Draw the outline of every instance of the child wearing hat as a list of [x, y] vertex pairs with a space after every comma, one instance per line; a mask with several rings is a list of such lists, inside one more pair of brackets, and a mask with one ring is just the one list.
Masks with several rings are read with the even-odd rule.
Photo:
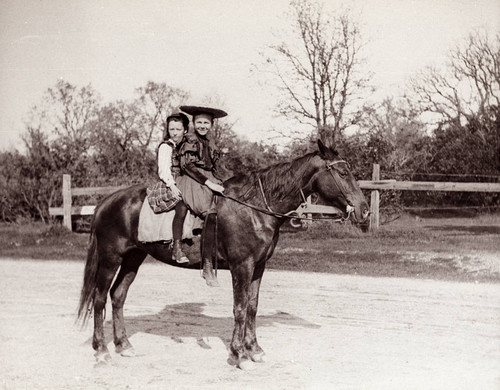
[[[186, 113], [192, 115], [194, 133], [188, 133], [179, 147], [181, 174], [177, 180], [177, 184], [182, 194], [183, 202], [194, 214], [205, 219], [202, 246], [203, 276], [208, 286], [215, 287], [219, 285], [213, 270], [212, 257], [215, 250], [215, 233], [216, 211], [212, 203], [214, 192], [222, 193], [224, 189], [221, 179], [217, 177], [217, 164], [219, 157], [219, 152], [209, 135], [214, 123], [214, 119], [224, 117], [228, 113], [215, 108], [195, 106], [180, 106], [181, 110]], [[183, 207], [178, 206], [176, 211]]]

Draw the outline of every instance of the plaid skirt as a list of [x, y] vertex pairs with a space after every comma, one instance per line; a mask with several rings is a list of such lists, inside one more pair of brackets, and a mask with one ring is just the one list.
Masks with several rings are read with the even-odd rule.
[[[199, 183], [187, 175], [177, 177], [176, 181], [177, 185], [182, 194], [182, 198], [187, 207], [197, 216], [201, 216], [203, 217], [207, 214], [215, 211], [215, 207], [212, 203], [214, 194], [207, 186]], [[203, 173], [212, 181], [218, 182], [209, 170]]]
[[176, 206], [180, 199], [174, 197], [171, 190], [163, 181], [159, 180], [152, 186], [147, 188], [147, 198], [150, 205], [152, 209], [155, 213], [159, 213], [171, 210]]

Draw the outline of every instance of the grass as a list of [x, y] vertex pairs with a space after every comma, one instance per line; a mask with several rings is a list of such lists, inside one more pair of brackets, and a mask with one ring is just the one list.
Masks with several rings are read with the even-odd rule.
[[[324, 222], [315, 224], [305, 232], [288, 233], [282, 234], [274, 255], [269, 263], [268, 268], [280, 269], [374, 276], [412, 277], [463, 281], [500, 282], [500, 216], [484, 216], [469, 218], [423, 219], [405, 216], [391, 224], [381, 227], [378, 231], [366, 234], [353, 227]], [[483, 257], [487, 257], [489, 261], [486, 266], [475, 263]]]
[[[284, 227], [280, 235], [280, 240], [273, 256], [267, 266], [272, 269], [374, 276], [425, 278], [450, 280], [500, 283], [500, 215], [488, 215], [471, 218], [417, 218], [407, 215], [375, 232], [365, 233], [350, 225], [341, 225], [326, 221], [316, 222], [305, 232]], [[28, 225], [0, 224], [0, 257], [83, 261], [86, 257], [88, 233], [71, 233], [58, 225], [50, 226], [37, 223]], [[194, 244], [188, 251], [188, 256], [195, 258], [199, 256], [198, 245]]]
[[0, 224], [0, 257], [38, 259], [50, 259], [57, 260], [61, 259], [70, 260], [81, 260], [86, 258], [86, 253], [88, 241], [88, 234], [75, 233], [71, 232], [59, 225], [47, 225], [39, 223], [31, 224]]

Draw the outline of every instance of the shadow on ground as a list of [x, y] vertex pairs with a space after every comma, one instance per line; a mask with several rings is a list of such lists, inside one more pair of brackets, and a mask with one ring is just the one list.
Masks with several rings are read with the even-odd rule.
[[[162, 336], [173, 340], [179, 343], [183, 343], [182, 338], [195, 338], [201, 348], [211, 348], [203, 341], [203, 337], [218, 337], [228, 348], [231, 340], [233, 328], [233, 317], [214, 317], [203, 314], [203, 309], [206, 303], [193, 302], [172, 305], [167, 305], [162, 311], [157, 314], [125, 318], [125, 326], [129, 337], [139, 332]], [[298, 327], [316, 329], [320, 326], [288, 313], [280, 311], [271, 315], [257, 316], [257, 327], [267, 327], [281, 324], [292, 327]], [[105, 322], [105, 332], [106, 342], [113, 340], [111, 320]], [[91, 337], [85, 342], [91, 344]]]

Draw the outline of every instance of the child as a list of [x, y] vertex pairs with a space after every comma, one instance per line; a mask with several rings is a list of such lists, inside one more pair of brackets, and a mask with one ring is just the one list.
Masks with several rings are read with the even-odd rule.
[[[183, 226], [186, 213], [182, 211], [185, 207], [181, 198], [181, 192], [175, 183], [180, 173], [180, 162], [177, 147], [182, 140], [188, 129], [189, 121], [188, 117], [184, 114], [180, 112], [174, 112], [166, 119], [166, 132], [163, 140], [158, 149], [158, 175], [161, 181], [155, 188], [151, 194], [148, 194], [148, 198], [152, 207], [155, 212], [161, 212], [171, 210], [175, 205], [176, 211], [173, 222], [173, 248], [172, 259], [181, 264], [190, 262], [182, 251], [182, 242]], [[178, 208], [181, 212], [177, 213]]]
[[207, 107], [187, 106], [181, 106], [180, 109], [193, 117], [194, 134], [187, 134], [179, 148], [181, 171], [181, 175], [178, 179], [177, 184], [182, 192], [183, 202], [194, 214], [205, 219], [202, 247], [203, 275], [208, 286], [215, 287], [219, 285], [213, 270], [212, 258], [215, 249], [215, 227], [216, 215], [212, 205], [212, 201], [214, 192], [222, 193], [224, 189], [222, 182], [216, 175], [219, 153], [214, 143], [208, 136], [213, 127], [214, 119], [226, 116], [228, 114], [221, 110]]

